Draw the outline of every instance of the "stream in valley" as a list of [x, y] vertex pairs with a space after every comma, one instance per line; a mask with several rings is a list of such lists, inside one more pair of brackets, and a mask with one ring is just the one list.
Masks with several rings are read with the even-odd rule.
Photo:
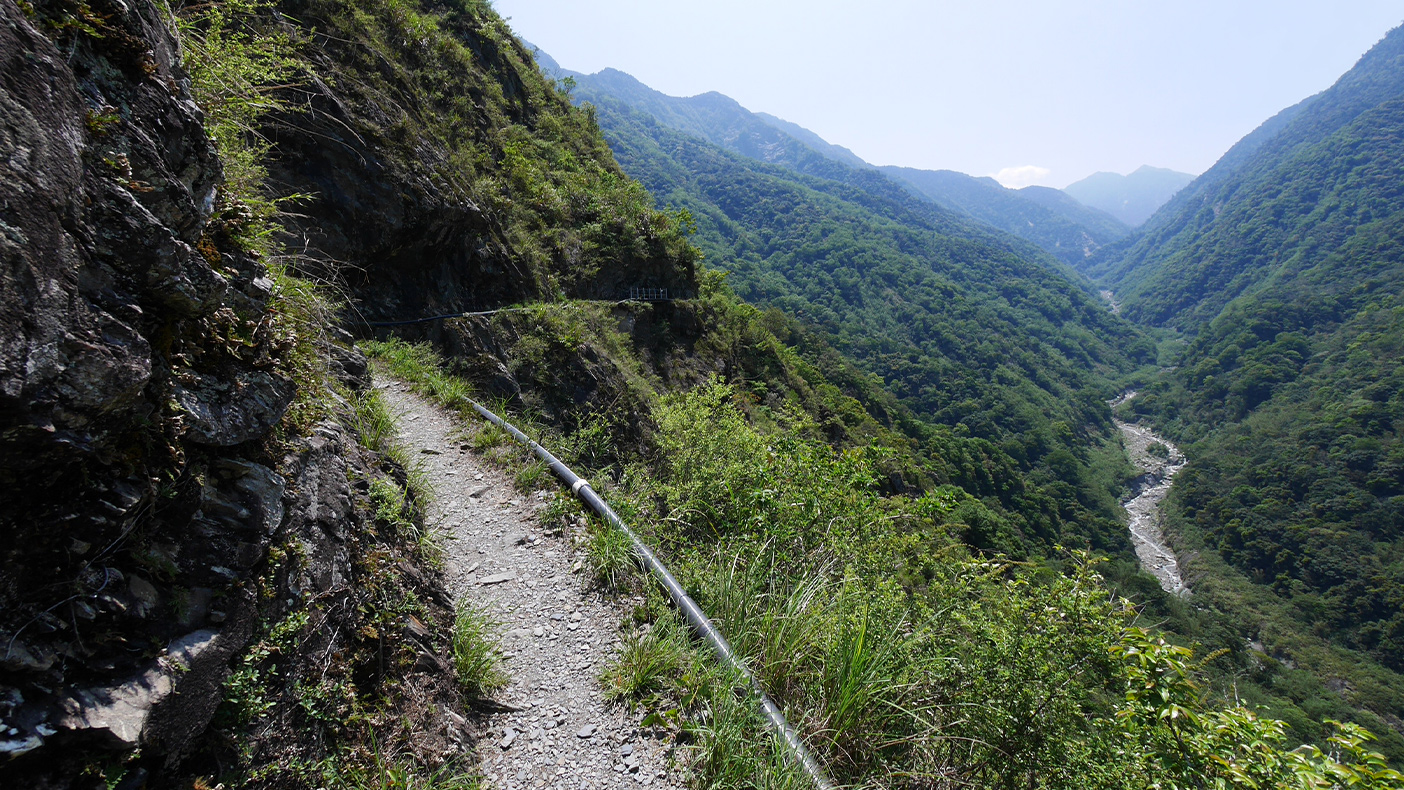
[[[1173, 595], [1188, 596], [1191, 589], [1185, 584], [1175, 553], [1167, 544], [1161, 528], [1162, 519], [1161, 504], [1169, 492], [1174, 477], [1185, 465], [1186, 459], [1176, 446], [1141, 424], [1113, 420], [1122, 434], [1128, 458], [1142, 473], [1133, 483], [1131, 497], [1121, 502], [1128, 515], [1128, 528], [1142, 568], [1156, 577], [1163, 589]], [[1133, 389], [1110, 403], [1113, 408], [1134, 398], [1137, 393]], [[1151, 451], [1157, 444], [1165, 448], [1164, 454]]]

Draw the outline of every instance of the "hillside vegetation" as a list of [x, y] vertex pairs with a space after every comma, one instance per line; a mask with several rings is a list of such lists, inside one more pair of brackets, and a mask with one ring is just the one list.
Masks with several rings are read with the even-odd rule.
[[[902, 788], [947, 787], [1143, 788], [1152, 786], [1303, 787], [1336, 780], [1364, 787], [1396, 788], [1404, 779], [1368, 748], [1369, 736], [1353, 724], [1341, 726], [1325, 751], [1290, 748], [1285, 728], [1209, 691], [1193, 654], [1138, 628], [1135, 609], [1107, 592], [1096, 563], [1076, 552], [1039, 566], [972, 554], [962, 539], [979, 518], [980, 504], [953, 486], [940, 486], [919, 497], [883, 492], [881, 446], [837, 448], [816, 436], [804, 401], [769, 417], [757, 408], [752, 391], [712, 377], [687, 390], [658, 389], [663, 380], [646, 366], [635, 381], [651, 431], [635, 449], [614, 443], [607, 413], [573, 433], [533, 426], [576, 470], [589, 475], [627, 520], [665, 553], [670, 566], [722, 629], [839, 783]], [[710, 652], [693, 643], [660, 593], [631, 561], [622, 538], [591, 518], [592, 573], [605, 589], [641, 594], [622, 652], [601, 674], [608, 691], [648, 723], [665, 724], [696, 741], [689, 762], [696, 787], [799, 788], [809, 784], [773, 747], [748, 698], [735, 694], [737, 679], [716, 668]], [[428, 349], [394, 341], [370, 345], [385, 365], [466, 414], [467, 403]], [[611, 322], [561, 323], [544, 309], [535, 318], [492, 318], [514, 324], [521, 338], [569, 328], [583, 343], [613, 348], [617, 363], [630, 364]], [[584, 517], [577, 504], [562, 499], [556, 511], [565, 524]], [[501, 434], [486, 428], [469, 436], [476, 446], [495, 447]]]
[[[901, 305], [894, 311], [897, 321], [883, 321], [882, 287], [867, 291], [830, 276], [829, 267], [814, 261], [857, 259], [901, 260], [891, 249], [912, 250], [910, 242], [893, 244], [879, 234], [855, 235], [853, 243], [831, 244], [830, 239], [848, 239], [856, 224], [852, 217], [896, 219], [903, 227], [934, 227], [936, 233], [969, 241], [981, 238], [945, 217], [913, 209], [828, 163], [815, 170], [795, 153], [795, 142], [748, 149], [725, 129], [745, 128], [714, 123], [724, 107], [728, 118], [745, 120], [744, 110], [718, 96], [681, 100], [662, 96], [620, 73], [607, 73], [608, 79], [581, 76], [575, 93], [594, 102], [607, 135], [622, 164], [660, 196], [660, 204], [687, 207], [699, 224], [696, 239], [713, 265], [726, 260], [731, 284], [748, 300], [776, 305], [816, 326], [862, 366], [882, 376], [888, 388], [904, 396], [918, 414], [931, 415], [930, 403], [913, 402], [900, 377], [913, 373], [873, 364], [874, 337], [913, 339], [924, 361], [955, 357], [955, 364], [924, 380], [950, 381], [962, 371], [978, 370], [983, 360], [960, 355], [961, 345], [947, 341], [934, 351], [913, 330], [942, 325], [914, 323]], [[1397, 714], [1399, 696], [1392, 676], [1366, 668], [1350, 674], [1357, 686], [1372, 688], [1340, 699], [1326, 689], [1341, 659], [1311, 661], [1315, 678], [1287, 680], [1294, 672], [1286, 667], [1266, 670], [1243, 686], [1275, 712], [1291, 720], [1294, 738], [1323, 738], [1322, 718], [1357, 718], [1388, 735], [1387, 751], [1398, 758], [1402, 745], [1386, 718]], [[1219, 679], [1228, 684], [1233, 673], [1248, 671], [1260, 660], [1244, 641], [1281, 629], [1248, 622], [1259, 609], [1223, 600], [1214, 605], [1217, 616], [1190, 615], [1196, 608], [1157, 602], [1160, 611], [1178, 611], [1175, 627], [1185, 634], [1232, 651]], [[1076, 489], [1111, 467], [1106, 457], [1080, 455], [1088, 465], [1082, 470], [1063, 465], [1053, 474], [1059, 485], [1044, 490], [1065, 502]], [[1142, 248], [1144, 236], [1136, 236], [1093, 253], [1090, 269], [1128, 265], [1108, 253]], [[1044, 481], [1038, 456], [1013, 450], [1006, 437], [999, 446], [1020, 463], [1028, 481]], [[1392, 585], [1365, 565], [1360, 572], [1375, 580], [1377, 604], [1365, 603], [1392, 617]], [[1226, 157], [1225, 169], [1238, 166], [1271, 136], [1260, 131]], [[962, 316], [976, 300], [964, 294], [962, 299], [937, 300], [920, 305]], [[1157, 593], [1133, 576], [1117, 574], [1119, 581], [1143, 600], [1159, 601]], [[1010, 322], [1014, 334], [1038, 326], [1038, 317], [1020, 316]], [[957, 259], [964, 273], [982, 272], [976, 255]], [[1154, 385], [1139, 401], [1141, 411], [1152, 408], [1161, 385]], [[1003, 324], [986, 316], [970, 324], [1003, 332]], [[1188, 475], [1186, 481], [1209, 480], [1223, 486], [1238, 478]], [[1141, 362], [1150, 359], [1150, 342], [1144, 340], [1134, 353]], [[991, 382], [1003, 398], [1010, 397], [1010, 379]], [[843, 225], [809, 221], [817, 209]], [[1008, 437], [1008, 424], [976, 436]], [[960, 177], [942, 188], [967, 187], [976, 180]], [[1091, 496], [1077, 495], [1084, 506], [1106, 489], [1103, 481]], [[1165, 223], [1164, 214], [1148, 223], [1152, 234]], [[1203, 402], [1216, 403], [1221, 393], [1209, 388]], [[727, 148], [731, 155], [697, 138], [703, 135]], [[1202, 183], [1221, 181], [1225, 177], [1211, 171]], [[841, 187], [816, 173], [838, 174]], [[1318, 553], [1304, 550], [1298, 557], [1303, 564]], [[1259, 374], [1270, 378], [1281, 373], [1260, 366]], [[1275, 623], [1284, 618], [1276, 613], [1259, 617]], [[892, 291], [905, 295], [914, 291], [909, 284]], [[1238, 319], [1226, 319], [1224, 327], [1242, 327]], [[1055, 375], [1063, 371], [1055, 363], [1043, 369]], [[792, 233], [795, 228], [816, 228], [803, 236]], [[1264, 127], [1270, 131], [1285, 120], [1276, 118]], [[756, 163], [760, 157], [790, 169]], [[1351, 588], [1342, 586], [1336, 594], [1349, 598]], [[1364, 643], [1350, 635], [1344, 642], [1352, 646]], [[972, 278], [994, 281], [1005, 274]], [[1299, 634], [1304, 626], [1292, 625], [1287, 630]], [[829, 158], [843, 160], [842, 154], [829, 151]], [[1347, 628], [1348, 618], [1330, 629]], [[1269, 636], [1272, 651], [1282, 645]], [[977, 425], [961, 416], [963, 426]], [[1085, 360], [1072, 368], [1086, 370]], [[811, 173], [807, 180], [795, 170]]]
[[[1397, 132], [1400, 96], [1404, 96], [1404, 70], [1399, 68], [1404, 42], [1396, 31], [1384, 39], [1331, 89], [1272, 119], [1177, 196], [1125, 251], [1094, 262], [1091, 270], [1118, 293], [1128, 316], [1150, 323], [1197, 331], [1216, 317], [1232, 299], [1262, 288], [1269, 279], [1314, 265], [1349, 242], [1356, 229], [1390, 217], [1399, 210]], [[1340, 281], [1347, 282], [1351, 273], [1342, 271]]]
[[1078, 538], [1113, 551], [1125, 546], [1123, 531], [1107, 520], [1119, 482], [1095, 477], [1092, 454], [1109, 436], [1105, 400], [1114, 394], [1106, 377], [1131, 369], [1133, 357], [1149, 355], [1154, 347], [1045, 259], [1028, 259], [942, 214], [931, 214], [907, 196], [896, 202], [847, 184], [810, 177], [743, 158], [667, 128], [604, 98], [596, 110], [623, 166], [644, 182], [663, 204], [686, 209], [698, 225], [695, 239], [711, 265], [728, 271], [728, 282], [744, 300], [776, 307], [815, 327], [923, 418], [993, 443], [1025, 471], [1028, 482], [1044, 491], [1043, 504], [1027, 503], [1022, 510], [1040, 513], [1036, 539], [1045, 546], [1063, 539], [1061, 523], [1097, 524]]
[[[791, 209], [748, 209], [739, 201], [712, 206], [756, 211], [771, 239], [740, 233], [737, 237], [763, 251], [763, 242], [788, 240], [791, 220], [822, 244], [840, 223], [818, 226], [815, 207], [841, 206], [854, 238], [898, 239], [943, 265], [924, 274], [879, 265], [859, 283], [864, 300], [887, 307], [913, 277], [942, 286], [933, 296], [944, 311], [968, 311], [968, 332], [950, 332], [945, 359], [959, 352], [978, 362], [975, 326], [1008, 327], [1004, 351], [985, 343], [995, 360], [1009, 348], [1035, 347], [1058, 366], [1053, 376], [1032, 358], [975, 375], [950, 360], [945, 371], [979, 397], [946, 426], [924, 424], [827, 344], [829, 339], [860, 344], [862, 319], [902, 334], [901, 320], [831, 310], [851, 327], [814, 320], [815, 308], [802, 316], [820, 335], [778, 312], [744, 306], [714, 274], [697, 280], [697, 299], [647, 307], [549, 299], [526, 311], [404, 328], [401, 334], [429, 339], [447, 354], [445, 365], [560, 433], [553, 443], [604, 486], [632, 519], [638, 517], [743, 645], [775, 630], [749, 632], [743, 623], [811, 623], [791, 650], [766, 651], [765, 655], [802, 657], [765, 671], [796, 718], [823, 747], [834, 770], [847, 778], [959, 775], [979, 784], [1024, 783], [1032, 778], [1052, 786], [1087, 786], [1087, 776], [1133, 786], [1151, 774], [1210, 770], [1210, 754], [1236, 754], [1226, 771], [1272, 773], [1321, 757], [1286, 757], [1271, 722], [1256, 723], [1247, 713], [1213, 714], [1215, 697], [1187, 685], [1194, 671], [1167, 645], [1107, 652], [1112, 642], [1136, 645], [1141, 634], [1123, 628], [1104, 592], [1092, 596], [1110, 609], [1083, 613], [1076, 589], [1105, 589], [1086, 571], [1054, 572], [963, 558], [972, 550], [1021, 552], [1031, 545], [1054, 558], [1053, 542], [1070, 535], [1073, 543], [1120, 540], [1120, 530], [1085, 505], [1065, 506], [1083, 496], [1110, 498], [1115, 479], [1074, 486], [1088, 439], [1104, 416], [1096, 370], [1127, 370], [1127, 346], [1151, 349], [1048, 261], [1026, 261], [1013, 252], [1022, 248], [899, 195], [862, 193], [855, 184], [812, 178], [797, 186], [792, 170], [770, 183], [765, 166], [687, 141], [677, 140], [756, 179], [734, 185], [773, 187], [772, 205]], [[908, 688], [890, 675], [833, 675], [845, 665], [831, 649], [842, 643], [863, 599], [873, 600], [874, 633], [904, 633], [936, 622], [914, 600], [1001, 600], [995, 589], [1007, 589], [1007, 609], [962, 608], [961, 621], [972, 630], [906, 646], [891, 666], [918, 673], [935, 670], [957, 645], [967, 645], [972, 676], [913, 687], [913, 695], [954, 711], [978, 696], [991, 717], [971, 726], [993, 738], [1010, 716], [1027, 721], [1015, 701], [992, 701], [984, 689], [1028, 686], [1030, 711], [1063, 710], [1067, 717], [1029, 720], [1037, 726], [985, 752], [934, 752], [926, 747], [880, 749], [863, 759], [856, 743], [884, 743], [882, 733], [908, 732], [912, 744], [945, 742], [925, 714], [891, 723], [834, 720], [831, 683], [856, 683], [856, 692]], [[705, 693], [705, 664], [681, 657], [678, 664], [652, 664], [663, 674], [629, 674], [643, 684], [624, 693], [687, 730], [702, 722], [699, 785], [761, 786], [780, 768], [760, 746], [754, 719], [724, 694]], [[1145, 748], [1119, 750], [1127, 717], [1115, 717], [1115, 700], [1135, 667], [1165, 667], [1177, 685], [1163, 699], [1182, 699], [1201, 731], [1159, 729], [1153, 713], [1139, 732]], [[505, 39], [495, 51], [477, 39], [495, 34], [496, 17], [483, 6], [454, 6], [447, 17], [429, 19], [484, 51], [513, 52], [508, 72], [528, 86], [539, 78]], [[468, 293], [480, 270], [456, 257], [456, 243], [418, 249], [424, 268], [439, 271], [435, 298]], [[689, 209], [704, 249], [727, 230], [750, 231], [717, 207], [683, 202], [672, 190], [659, 194], [660, 205]], [[831, 605], [832, 617], [791, 617], [796, 600], [830, 601], [827, 594], [795, 599], [788, 592], [838, 584], [853, 567], [853, 594]], [[423, 108], [433, 103], [407, 101], [419, 88], [401, 83], [351, 116], [363, 138], [378, 131], [370, 122], [396, 106]], [[638, 614], [655, 628], [625, 655], [645, 660], [661, 639], [686, 651], [686, 641], [655, 603]], [[1035, 611], [1060, 635], [1020, 660], [996, 647], [1020, 650], [1021, 640], [993, 635], [1029, 632]], [[382, 310], [375, 278], [393, 276], [396, 264], [367, 256], [351, 258], [368, 271], [357, 292], [372, 309]], [[596, 553], [604, 585], [620, 580], [621, 558], [602, 534]], [[754, 581], [735, 584], [732, 595], [709, 591], [726, 565]], [[399, 12], [367, 20], [387, 27], [386, 41], [419, 18]], [[1062, 772], [1049, 756], [1059, 749], [1090, 755], [1072, 763], [1091, 773]], [[653, 258], [659, 279], [689, 264], [686, 256]], [[575, 110], [548, 98], [552, 111], [605, 118], [606, 108]], [[551, 145], [520, 149], [529, 167], [547, 167], [539, 158]], [[918, 231], [899, 229], [889, 216], [906, 209]], [[574, 293], [585, 297], [609, 292], [585, 278]], [[318, 198], [335, 206], [356, 203], [331, 189]], [[498, 253], [503, 272], [514, 272], [511, 244]], [[1040, 452], [1045, 466], [1061, 462], [1064, 476], [1037, 470]], [[940, 222], [963, 233], [951, 238], [929, 229]], [[1070, 441], [1043, 410], [1066, 418]], [[727, 613], [728, 601], [750, 601], [753, 608]], [[347, 228], [341, 208], [319, 210]], [[848, 711], [883, 709], [854, 698]], [[849, 206], [867, 201], [882, 209], [856, 213]], [[891, 603], [878, 605], [873, 595], [892, 588]], [[778, 282], [799, 297], [802, 280]], [[405, 239], [436, 225], [408, 225]], [[552, 222], [583, 221], [579, 215], [555, 214]], [[928, 352], [914, 347], [901, 353], [918, 361]], [[511, 225], [502, 231], [488, 239], [514, 239]], [[531, 188], [503, 178], [505, 190]], [[619, 157], [629, 161], [628, 146], [615, 144]], [[458, 95], [451, 80], [442, 90], [445, 96]], [[1075, 667], [1072, 676], [1055, 673], [1058, 666]], [[611, 189], [606, 162], [600, 184]], [[944, 380], [927, 397], [940, 398]], [[828, 736], [825, 722], [842, 724]], [[887, 546], [911, 546], [895, 555]], [[983, 266], [980, 277], [963, 270]], [[727, 280], [746, 287], [737, 273]], [[791, 691], [780, 679], [794, 676]], [[1049, 607], [1064, 599], [1072, 608]], [[398, 146], [391, 137], [376, 145]], [[934, 585], [944, 572], [951, 582]], [[723, 181], [711, 188], [726, 195]], [[309, 165], [307, 179], [321, 171]], [[1238, 722], [1224, 730], [1216, 722]]]
[[1191, 462], [1176, 483], [1170, 516], [1186, 551], [1210, 552], [1201, 573], [1216, 579], [1206, 600], [1237, 631], [1283, 662], [1313, 672], [1320, 686], [1284, 672], [1263, 686], [1304, 735], [1349, 705], [1391, 723], [1390, 752], [1404, 755], [1404, 535], [1404, 446], [1400, 442], [1404, 307], [1400, 302], [1404, 202], [1398, 187], [1404, 168], [1404, 33], [1395, 29], [1332, 88], [1271, 119], [1157, 215], [1123, 253], [1097, 262], [1130, 316], [1184, 330], [1190, 337], [1174, 368], [1151, 381], [1132, 407], [1184, 442]]

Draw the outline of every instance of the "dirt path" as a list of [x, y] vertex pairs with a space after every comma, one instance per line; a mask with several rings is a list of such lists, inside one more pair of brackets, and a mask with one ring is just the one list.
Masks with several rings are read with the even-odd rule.
[[606, 662], [620, 648], [618, 627], [625, 608], [589, 590], [579, 570], [584, 556], [570, 546], [570, 536], [543, 536], [538, 514], [550, 494], [544, 490], [529, 496], [517, 492], [507, 474], [460, 446], [455, 418], [416, 395], [398, 381], [378, 380], [376, 385], [398, 416], [401, 442], [419, 456], [436, 495], [428, 509], [429, 523], [445, 531], [446, 573], [452, 595], [487, 606], [502, 626], [503, 667], [511, 683], [494, 698], [522, 710], [488, 715], [479, 751], [483, 773], [497, 790], [548, 788], [597, 789], [643, 786], [678, 789], [683, 782], [668, 757], [666, 744], [639, 732], [637, 716], [604, 701], [598, 677]]
[[[1187, 596], [1192, 591], [1184, 581], [1175, 552], [1168, 546], [1161, 529], [1161, 504], [1169, 492], [1175, 475], [1183, 468], [1187, 460], [1178, 448], [1143, 425], [1113, 420], [1122, 433], [1129, 461], [1143, 472], [1134, 485], [1133, 497], [1121, 502], [1128, 515], [1128, 526], [1134, 547], [1143, 568], [1155, 576], [1164, 590], [1174, 595]], [[1110, 403], [1114, 407], [1133, 398], [1138, 393], [1131, 391]], [[1149, 447], [1158, 443], [1166, 449], [1165, 456], [1153, 454]]]

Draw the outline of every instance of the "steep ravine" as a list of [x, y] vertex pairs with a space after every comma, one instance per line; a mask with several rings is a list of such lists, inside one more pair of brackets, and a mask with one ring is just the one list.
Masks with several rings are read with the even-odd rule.
[[[1192, 592], [1185, 582], [1175, 553], [1168, 545], [1160, 526], [1162, 522], [1161, 504], [1169, 492], [1175, 475], [1185, 466], [1186, 458], [1177, 447], [1142, 424], [1113, 420], [1121, 432], [1128, 458], [1143, 473], [1134, 481], [1132, 496], [1121, 503], [1127, 514], [1129, 532], [1142, 567], [1157, 578], [1162, 588], [1173, 595], [1187, 596]], [[1110, 403], [1113, 408], [1127, 402], [1138, 394], [1132, 389]], [[1151, 450], [1158, 445], [1164, 448], [1164, 455]]]

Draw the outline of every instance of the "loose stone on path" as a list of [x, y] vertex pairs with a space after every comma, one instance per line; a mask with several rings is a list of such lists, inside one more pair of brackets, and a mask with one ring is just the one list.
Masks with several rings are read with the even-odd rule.
[[493, 696], [507, 711], [483, 715], [478, 723], [483, 736], [478, 756], [485, 779], [495, 790], [604, 790], [640, 786], [677, 789], [683, 784], [680, 770], [674, 767], [669, 743], [638, 727], [638, 717], [604, 701], [598, 674], [618, 650], [625, 603], [606, 599], [588, 588], [581, 574], [585, 555], [570, 544], [570, 536], [543, 531], [539, 515], [555, 489], [524, 496], [515, 491], [509, 472], [492, 466], [451, 437], [458, 434], [455, 419], [414, 394], [398, 381], [377, 381], [376, 386], [400, 417], [400, 441], [417, 457], [436, 495], [428, 507], [429, 524], [445, 531], [445, 572], [452, 595], [486, 608], [501, 625], [502, 666], [511, 683]]

